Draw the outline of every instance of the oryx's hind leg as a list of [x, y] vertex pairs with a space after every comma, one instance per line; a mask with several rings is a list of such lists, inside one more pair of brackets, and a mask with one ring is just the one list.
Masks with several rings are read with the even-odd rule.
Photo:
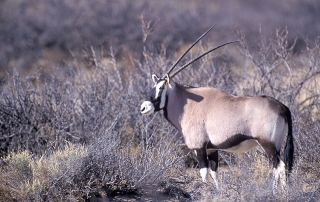
[[279, 155], [280, 152], [277, 150], [273, 143], [267, 143], [263, 142], [265, 143], [260, 143], [263, 148], [267, 154], [270, 159], [272, 160], [273, 166], [273, 173], [274, 177], [273, 188], [273, 192], [276, 193], [277, 191], [279, 180], [281, 183], [283, 191], [284, 190], [286, 186], [286, 177], [285, 172], [286, 172], [284, 163], [281, 159]]
[[277, 161], [278, 163], [276, 167], [275, 165], [273, 169], [274, 179], [273, 188], [273, 192], [276, 193], [276, 190], [278, 186], [279, 180], [281, 183], [282, 189], [285, 190], [286, 186], [286, 182], [285, 167], [285, 163], [281, 160], [279, 156], [277, 156], [278, 160]]
[[202, 149], [196, 149], [195, 152], [198, 160], [198, 164], [200, 169], [200, 174], [202, 178], [203, 183], [204, 182], [207, 182], [208, 169], [209, 163], [207, 155], [206, 150], [205, 148], [200, 148]]
[[218, 188], [218, 150], [207, 150], [207, 154], [210, 166], [210, 172], [211, 176], [213, 179], [217, 188]]

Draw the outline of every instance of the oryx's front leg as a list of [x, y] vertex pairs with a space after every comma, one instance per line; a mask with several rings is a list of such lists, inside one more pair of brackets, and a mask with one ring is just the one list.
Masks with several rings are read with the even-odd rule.
[[217, 188], [218, 188], [218, 150], [207, 150], [207, 155], [209, 160], [210, 166], [210, 172], [211, 176], [213, 179]]
[[196, 149], [195, 152], [198, 160], [198, 164], [200, 169], [200, 174], [202, 178], [203, 183], [204, 182], [207, 182], [208, 169], [209, 165], [209, 161], [207, 155], [206, 149], [204, 148], [200, 148], [202, 149]]

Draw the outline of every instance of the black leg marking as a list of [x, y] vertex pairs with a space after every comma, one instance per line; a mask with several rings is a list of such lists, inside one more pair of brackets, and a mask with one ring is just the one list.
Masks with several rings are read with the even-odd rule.
[[195, 150], [196, 152], [199, 165], [200, 170], [202, 168], [207, 168], [209, 167], [209, 163], [206, 151], [206, 149], [204, 148], [200, 149], [197, 149]]
[[200, 149], [197, 149], [195, 150], [196, 152], [199, 165], [200, 170], [200, 174], [202, 178], [202, 181], [205, 182], [207, 181], [207, 177], [208, 171], [209, 162], [206, 151], [205, 147], [204, 147]]
[[277, 150], [273, 143], [266, 141], [261, 141], [260, 139], [259, 143], [262, 147], [266, 153], [269, 159], [271, 160], [273, 164], [273, 168], [277, 168], [280, 160], [279, 155], [279, 151], [277, 151]]
[[207, 154], [210, 164], [210, 172], [212, 179], [213, 179], [217, 189], [219, 187], [218, 178], [218, 150], [207, 150]]
[[208, 150], [207, 153], [208, 158], [210, 163], [210, 166], [211, 170], [216, 172], [218, 168], [218, 150], [213, 150], [213, 151]]

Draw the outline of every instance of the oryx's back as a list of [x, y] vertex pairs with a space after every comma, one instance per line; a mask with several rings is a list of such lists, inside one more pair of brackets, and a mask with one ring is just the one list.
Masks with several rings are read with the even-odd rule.
[[[285, 128], [285, 115], [287, 108], [280, 102], [273, 98], [265, 96], [256, 96], [252, 97], [246, 96], [242, 97], [238, 96], [234, 96], [215, 88], [190, 88], [186, 90], [194, 97], [199, 97], [203, 98], [198, 100], [192, 99], [186, 99], [184, 108], [189, 110], [184, 110], [181, 120], [181, 125], [183, 125], [182, 132], [186, 138], [186, 142], [195, 147], [202, 143], [199, 139], [206, 141], [210, 140], [213, 145], [220, 145], [228, 141], [236, 135], [240, 135], [246, 138], [254, 138], [258, 137], [261, 139], [272, 140], [280, 136], [276, 136], [277, 128]], [[187, 140], [192, 137], [196, 137], [197, 139], [193, 139]]]

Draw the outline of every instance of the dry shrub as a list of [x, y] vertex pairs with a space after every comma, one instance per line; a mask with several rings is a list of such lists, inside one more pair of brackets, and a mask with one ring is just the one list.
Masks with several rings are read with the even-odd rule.
[[[18, 73], [7, 79], [7, 84], [1, 88], [0, 111], [1, 155], [5, 164], [0, 168], [5, 183], [1, 183], [1, 200], [71, 201], [84, 200], [94, 197], [135, 194], [143, 195], [143, 190], [152, 185], [169, 193], [178, 200], [217, 200], [240, 201], [293, 200], [316, 199], [319, 195], [319, 139], [317, 135], [319, 131], [319, 91], [317, 87], [319, 76], [319, 42], [315, 41], [316, 46], [300, 55], [293, 54], [294, 47], [288, 44], [288, 30], [278, 31], [269, 42], [262, 35], [259, 39], [258, 51], [251, 51], [243, 33], [237, 32], [241, 43], [237, 46], [229, 46], [205, 57], [174, 78], [175, 81], [195, 86], [214, 86], [233, 94], [242, 95], [256, 95], [265, 94], [273, 96], [283, 102], [291, 109], [293, 116], [293, 133], [296, 147], [294, 167], [287, 190], [276, 195], [272, 194], [272, 175], [267, 160], [259, 150], [248, 153], [244, 159], [233, 154], [221, 152], [220, 157], [226, 166], [221, 166], [219, 179], [221, 186], [218, 191], [211, 182], [205, 184], [200, 181], [198, 170], [184, 168], [181, 163], [184, 156], [181, 138], [160, 113], [150, 117], [142, 117], [139, 112], [139, 107], [147, 90], [152, 87], [151, 72], [162, 73], [172, 64], [167, 55], [165, 45], [158, 53], [148, 34], [152, 33], [145, 30], [142, 59], [134, 53], [129, 53], [125, 58], [117, 59], [113, 49], [98, 51], [93, 47], [85, 51], [85, 59], [74, 56], [73, 60], [65, 63], [49, 76], [34, 74], [27, 76]], [[215, 43], [199, 44], [198, 50], [204, 50], [216, 44]], [[193, 51], [182, 63], [196, 55], [198, 51]], [[67, 145], [71, 143], [84, 146]], [[19, 159], [18, 164], [12, 159]], [[143, 20], [144, 26], [149, 23]]]
[[[8, 88], [3, 93], [1, 113], [6, 114], [2, 118], [2, 133], [10, 134], [3, 137], [2, 155], [5, 161], [0, 171], [9, 171], [1, 188], [0, 192], [7, 193], [2, 196], [1, 200], [19, 200], [54, 201], [69, 200], [73, 201], [84, 200], [97, 196], [112, 196], [122, 194], [137, 194], [150, 185], [156, 185], [168, 175], [168, 170], [180, 168], [183, 157], [181, 150], [175, 149], [181, 142], [181, 138], [163, 119], [163, 124], [153, 124], [160, 116], [156, 115], [149, 125], [144, 125], [146, 119], [140, 116], [136, 117], [140, 109], [132, 109], [132, 99], [139, 100], [137, 94], [133, 94], [132, 83], [122, 83], [122, 77], [132, 77], [130, 72], [120, 74], [116, 61], [111, 52], [109, 60], [109, 66], [104, 66], [92, 51], [92, 56], [95, 62], [93, 71], [81, 70], [70, 70], [70, 76], [57, 73], [43, 83], [28, 84], [30, 77], [26, 77], [16, 74], [12, 81], [13, 85], [8, 84]], [[27, 161], [30, 171], [25, 178], [17, 178], [13, 173], [20, 175], [23, 171], [14, 165], [4, 157], [11, 153], [15, 158], [26, 151], [27, 149]], [[17, 184], [14, 191], [7, 190], [6, 185]], [[84, 65], [83, 61], [76, 60], [73, 64]], [[136, 74], [135, 78], [140, 78], [140, 74]], [[37, 130], [27, 130], [30, 128], [37, 128]], [[80, 143], [84, 146], [74, 146]], [[33, 154], [32, 159], [29, 153]], [[37, 141], [41, 138], [42, 142]]]
[[[75, 175], [75, 171], [79, 162], [85, 157], [87, 152], [83, 146], [76, 147], [70, 143], [64, 150], [58, 150], [49, 156], [33, 157], [27, 150], [19, 153], [11, 153], [10, 155], [3, 159], [4, 165], [2, 169], [2, 176], [3, 183], [1, 187], [1, 200], [18, 200], [16, 201], [35, 200], [39, 201], [46, 198], [44, 193], [46, 189], [53, 189], [56, 182], [60, 180], [66, 175], [70, 176]], [[58, 192], [55, 192], [56, 199], [63, 199]], [[51, 196], [50, 200], [54, 200], [55, 198]]]
[[149, 137], [147, 137], [147, 141], [135, 146], [130, 142], [122, 144], [116, 132], [109, 130], [103, 135], [88, 146], [76, 146], [70, 143], [61, 150], [57, 150], [52, 153], [39, 157], [33, 157], [26, 151], [19, 153], [12, 153], [3, 160], [4, 164], [1, 170], [1, 179], [3, 180], [0, 187], [1, 196], [1, 200], [10, 201], [24, 201], [28, 200], [45, 201], [74, 201], [85, 200], [89, 198], [99, 196], [109, 197], [119, 195], [137, 194], [151, 186], [157, 185], [163, 180], [165, 176], [172, 175], [168, 171], [174, 169], [181, 169], [182, 161], [181, 152], [174, 147], [177, 141], [180, 142], [179, 137], [166, 135], [159, 137], [155, 135], [167, 128], [159, 128]]
[[32, 161], [32, 155], [28, 151], [24, 151], [20, 153], [12, 153], [1, 161], [6, 165], [2, 170], [1, 168], [1, 174], [0, 174], [2, 181], [0, 185], [1, 200], [5, 200], [12, 199], [20, 200], [23, 198], [28, 199], [28, 189], [27, 185], [29, 184], [32, 179], [32, 169], [31, 165]]

